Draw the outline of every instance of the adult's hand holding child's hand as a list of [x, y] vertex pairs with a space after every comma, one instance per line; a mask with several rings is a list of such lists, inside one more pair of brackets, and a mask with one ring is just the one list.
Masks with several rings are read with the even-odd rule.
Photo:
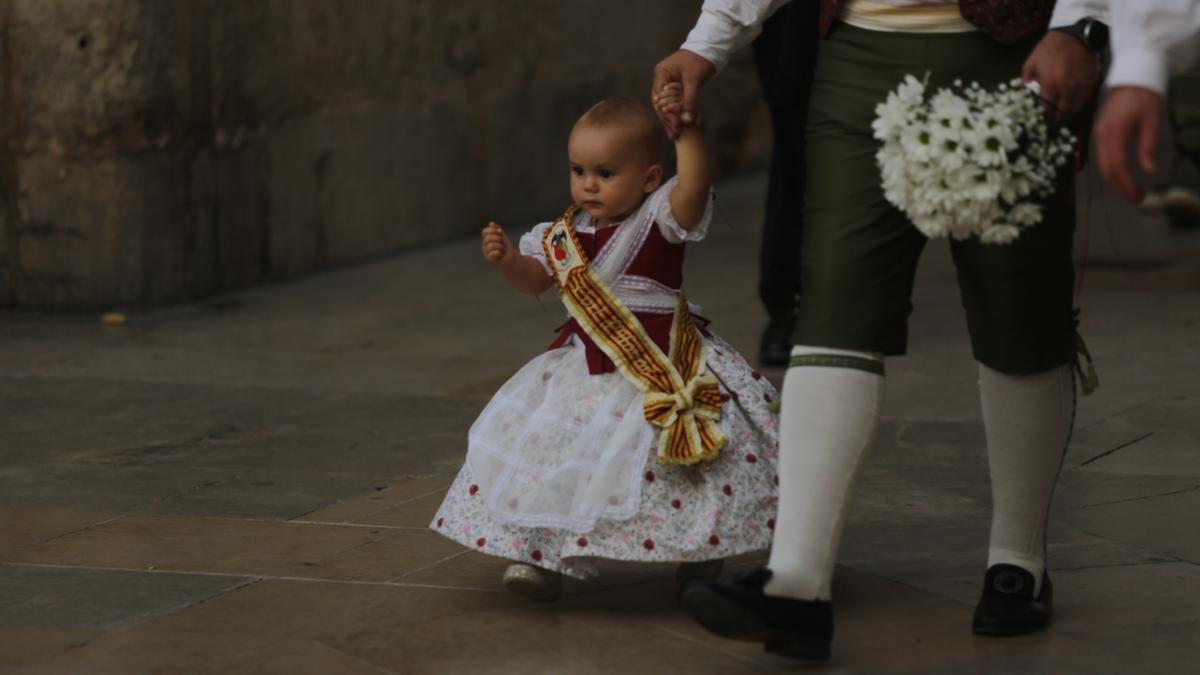
[[[653, 97], [653, 106], [656, 112], [660, 115], [681, 115], [683, 111], [682, 97], [683, 85], [677, 82], [673, 82], [666, 85], [657, 93]], [[687, 124], [692, 123], [681, 120], [682, 124]]]
[[504, 266], [512, 262], [517, 254], [508, 237], [501, 227], [494, 222], [490, 222], [481, 232], [483, 257], [490, 263], [499, 266]]
[[680, 111], [672, 112], [656, 111], [672, 140], [677, 138], [682, 124], [694, 123], [698, 117], [696, 110], [696, 104], [701, 87], [717, 72], [715, 66], [700, 55], [686, 50], [678, 50], [658, 63], [654, 70], [654, 77], [651, 94], [652, 99], [660, 94], [668, 84], [677, 83], [682, 86]]

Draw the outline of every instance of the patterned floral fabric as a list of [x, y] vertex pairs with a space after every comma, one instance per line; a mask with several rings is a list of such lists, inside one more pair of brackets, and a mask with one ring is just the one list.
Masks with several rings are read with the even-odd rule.
[[[1002, 44], [1012, 44], [1046, 30], [1055, 4], [1054, 0], [959, 0], [959, 10], [965, 19]], [[822, 36], [827, 33], [837, 15], [843, 0], [821, 0], [820, 28]]]
[[[587, 532], [541, 527], [520, 527], [499, 522], [488, 510], [480, 484], [472, 475], [469, 463], [463, 467], [430, 525], [435, 531], [477, 551], [585, 578], [595, 573], [588, 558], [597, 557], [620, 560], [658, 562], [699, 561], [722, 558], [769, 547], [777, 503], [777, 416], [770, 411], [779, 393], [726, 342], [715, 336], [707, 339], [710, 368], [720, 381], [724, 400], [721, 428], [730, 441], [714, 461], [693, 467], [661, 466], [654, 460], [652, 445], [628, 448], [640, 456], [638, 507], [634, 516], [625, 520], [601, 519]], [[534, 360], [562, 357], [567, 354], [582, 361], [583, 347], [575, 345], [548, 352]], [[626, 384], [618, 372], [587, 376]]]
[[[777, 416], [771, 411], [779, 393], [728, 344], [706, 330], [707, 369], [717, 380], [721, 394], [720, 430], [729, 441], [715, 459], [691, 467], [660, 465], [656, 458], [658, 429], [645, 420], [643, 395], [623, 374], [590, 370], [585, 346], [576, 336], [529, 361], [500, 388], [469, 430], [467, 460], [430, 525], [434, 530], [472, 549], [584, 578], [593, 573], [592, 557], [637, 561], [705, 561], [768, 548], [777, 500]], [[700, 222], [686, 231], [675, 222], [668, 198], [677, 178], [657, 189], [626, 221], [598, 233], [587, 216], [574, 223], [594, 268], [630, 309], [675, 311], [678, 284], [682, 281], [683, 243], [703, 239], [712, 216], [712, 197]], [[521, 254], [546, 262], [540, 240], [550, 223], [542, 223], [520, 239]]]

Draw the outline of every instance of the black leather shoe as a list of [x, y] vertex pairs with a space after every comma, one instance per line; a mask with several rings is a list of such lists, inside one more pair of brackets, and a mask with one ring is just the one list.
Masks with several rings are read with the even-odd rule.
[[832, 606], [828, 601], [805, 601], [764, 595], [763, 588], [772, 575], [768, 569], [760, 568], [733, 582], [699, 580], [691, 582], [684, 591], [682, 601], [684, 609], [709, 631], [726, 638], [747, 641], [762, 642], [767, 652], [788, 658], [812, 661], [828, 661], [833, 630]]
[[1033, 594], [1035, 580], [1032, 573], [1018, 566], [998, 563], [987, 570], [982, 595], [974, 613], [973, 632], [978, 635], [995, 636], [1015, 636], [1043, 630], [1049, 626], [1051, 620], [1053, 589], [1048, 575], [1044, 573], [1039, 595], [1035, 598]]
[[792, 347], [792, 334], [795, 322], [793, 314], [785, 315], [772, 315], [767, 326], [763, 331], [760, 341], [759, 363], [765, 367], [787, 367]]

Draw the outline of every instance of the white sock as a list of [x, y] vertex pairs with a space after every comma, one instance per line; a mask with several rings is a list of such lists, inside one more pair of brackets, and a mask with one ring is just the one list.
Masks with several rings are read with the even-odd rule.
[[981, 398], [992, 484], [993, 513], [987, 566], [1003, 563], [1016, 565], [1029, 571], [1035, 579], [1034, 596], [1039, 593], [1045, 565], [1045, 528], [1052, 495], [1074, 420], [1075, 398], [1072, 369], [1068, 364], [1039, 374], [1024, 376], [1006, 375], [979, 364]]
[[827, 365], [790, 366], [785, 376], [781, 406], [778, 512], [768, 567], [774, 574], [763, 590], [767, 595], [808, 600], [830, 600], [833, 573], [850, 495], [864, 454], [875, 437], [883, 396], [882, 356], [875, 354], [814, 347], [795, 346], [792, 357], [830, 355]]

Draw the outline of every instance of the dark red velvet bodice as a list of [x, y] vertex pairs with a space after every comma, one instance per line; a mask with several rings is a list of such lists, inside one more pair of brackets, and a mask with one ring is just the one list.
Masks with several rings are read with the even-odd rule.
[[[671, 243], [663, 237], [657, 224], [653, 224], [642, 247], [626, 270], [626, 274], [650, 278], [672, 289], [680, 289], [682, 282], [682, 273], [685, 245]], [[616, 371], [615, 365], [572, 318], [555, 329], [559, 334], [548, 349], [556, 349], [566, 344], [572, 334], [576, 335], [584, 345], [589, 374], [598, 374]], [[634, 316], [641, 322], [650, 337], [665, 353], [669, 353], [672, 314], [634, 312]], [[592, 233], [576, 232], [580, 243], [589, 259], [593, 258], [620, 228], [608, 227]], [[700, 317], [695, 317], [697, 325], [703, 331], [708, 321]]]

